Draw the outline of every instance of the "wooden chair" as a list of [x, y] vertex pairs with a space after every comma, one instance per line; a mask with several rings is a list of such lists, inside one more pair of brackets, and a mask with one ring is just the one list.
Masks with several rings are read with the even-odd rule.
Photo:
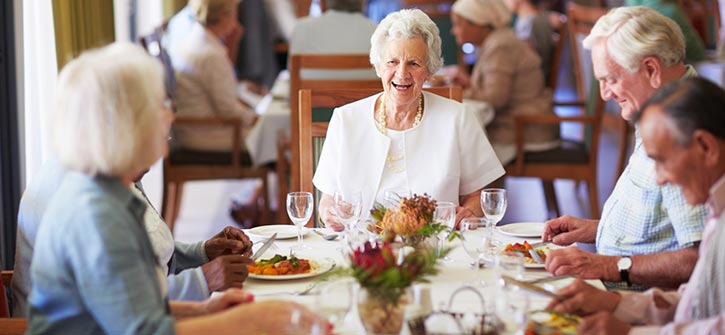
[[701, 36], [705, 44], [706, 48], [714, 50], [717, 47], [721, 25], [720, 10], [718, 0], [678, 0], [679, 5], [683, 8], [695, 28]]
[[27, 327], [27, 319], [23, 318], [11, 318], [7, 298], [8, 289], [10, 287], [14, 270], [1, 270], [0, 276], [2, 283], [0, 286], [0, 335], [18, 335], [25, 334]]
[[[299, 187], [300, 191], [313, 192], [316, 206], [313, 217], [305, 226], [310, 226], [317, 221], [317, 207], [319, 203], [320, 196], [313, 186], [312, 180], [327, 129], [333, 108], [347, 104], [378, 93], [381, 89], [336, 89], [302, 89], [299, 93], [299, 110], [300, 156], [299, 169], [301, 173], [301, 181]], [[458, 87], [435, 87], [433, 88], [425, 88], [425, 90], [457, 101], [462, 101], [462, 89]]]
[[376, 89], [379, 93], [382, 89], [381, 79], [336, 79], [314, 80], [301, 78], [300, 74], [302, 69], [328, 70], [372, 69], [368, 54], [300, 54], [290, 56], [290, 96], [291, 154], [292, 159], [291, 170], [291, 178], [290, 191], [298, 191], [300, 183], [299, 160], [299, 114], [298, 93], [300, 89], [359, 88], [367, 88]]
[[[234, 117], [181, 117], [177, 116], [171, 130], [177, 126], [202, 127], [212, 126], [229, 130], [231, 152], [212, 152], [175, 148], [172, 143], [170, 153], [163, 159], [163, 185], [162, 208], [161, 213], [172, 232], [180, 210], [184, 183], [190, 181], [226, 179], [260, 178], [263, 184], [261, 193], [256, 200], [257, 204], [263, 202], [262, 218], [257, 218], [257, 224], [266, 224], [270, 222], [270, 215], [268, 201], [267, 169], [259, 167], [252, 167], [251, 160], [246, 152], [241, 150], [241, 119]], [[167, 84], [167, 97], [171, 98], [173, 94], [174, 72], [168, 55], [161, 41], [164, 29], [158, 28], [150, 35], [142, 37], [141, 43], [149, 53], [161, 61], [164, 66]]]
[[[588, 35], [593, 23], [606, 11], [598, 9], [584, 8], [570, 3], [568, 14], [568, 22], [572, 46], [572, 55], [577, 81], [578, 90], [582, 99], [588, 101], [585, 115], [566, 117], [544, 115], [528, 116], [520, 116], [515, 118], [515, 141], [517, 148], [517, 155], [515, 161], [506, 167], [507, 176], [522, 176], [540, 178], [543, 184], [550, 213], [554, 212], [556, 217], [560, 215], [553, 184], [553, 179], [571, 179], [587, 183], [592, 218], [599, 218], [597, 184], [597, 162], [600, 131], [604, 104], [600, 97], [597, 87], [592, 87], [588, 92], [588, 99], [584, 98], [584, 85], [582, 59], [580, 55], [581, 45], [578, 38], [581, 34]], [[575, 122], [580, 123], [586, 127], [586, 135], [583, 141], [578, 141], [567, 139], [562, 139], [562, 144], [557, 148], [541, 152], [527, 152], [523, 151], [525, 130], [528, 125], [537, 124], [559, 124], [563, 122]]]

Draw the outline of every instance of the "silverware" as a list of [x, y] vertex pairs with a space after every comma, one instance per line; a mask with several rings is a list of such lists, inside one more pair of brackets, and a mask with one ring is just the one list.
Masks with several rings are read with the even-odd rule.
[[255, 252], [251, 258], [254, 261], [256, 261], [274, 242], [276, 238], [277, 234], [278, 233], [274, 233], [259, 249]]
[[530, 244], [532, 249], [538, 248], [553, 243], [552, 241], [541, 241], [543, 242], [533, 243], [535, 244]]
[[534, 261], [539, 264], [544, 264], [545, 262], [545, 260], [541, 258], [541, 257], [536, 250], [532, 249], [529, 249], [528, 251]]
[[310, 294], [316, 286], [317, 286], [318, 282], [313, 282], [308, 285], [302, 289], [295, 291], [272, 292], [268, 293], [256, 294], [254, 295], [258, 297], [276, 295], [290, 295], [301, 296]]
[[317, 230], [314, 230], [314, 232], [321, 236], [324, 239], [328, 241], [332, 241], [337, 239], [339, 235], [337, 234], [324, 234], [321, 232]]
[[538, 284], [551, 282], [569, 278], [575, 278], [573, 275], [569, 274], [565, 275], [553, 276], [548, 277], [544, 277], [526, 281], [527, 283], [534, 284]]
[[544, 295], [561, 301], [565, 300], [565, 297], [552, 292], [533, 284], [518, 280], [506, 275], [502, 275], [501, 278], [508, 284], [514, 285], [526, 290]]

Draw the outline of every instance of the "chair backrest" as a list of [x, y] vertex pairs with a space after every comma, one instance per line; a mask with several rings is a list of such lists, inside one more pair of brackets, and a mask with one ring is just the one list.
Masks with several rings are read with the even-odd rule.
[[141, 37], [139, 41], [140, 43], [148, 53], [159, 60], [164, 65], [165, 86], [167, 98], [172, 98], [175, 86], [175, 77], [170, 57], [163, 44], [163, 36], [165, 28], [165, 24], [154, 29], [153, 33]]
[[[325, 89], [303, 89], [299, 91], [299, 114], [300, 152], [301, 156], [298, 168], [301, 172], [301, 181], [299, 187], [300, 191], [312, 192], [315, 198], [315, 209], [312, 222], [317, 222], [317, 208], [321, 194], [313, 187], [312, 180], [326, 135], [329, 122], [334, 108], [368, 97], [380, 92], [380, 89], [347, 89], [327, 88]], [[429, 92], [458, 101], [462, 101], [462, 88], [455, 87], [436, 87], [423, 89]]]
[[687, 15], [694, 27], [700, 35], [708, 49], [714, 49], [717, 47], [718, 39], [721, 27], [721, 23], [720, 10], [718, 0], [678, 0], [678, 2]]
[[[554, 27], [554, 31], [552, 35], [554, 46], [549, 72], [549, 76], [547, 79], [547, 86], [554, 90], [557, 88], [559, 71], [564, 48], [566, 44], [567, 19], [566, 15], [556, 13], [557, 24]], [[554, 17], [553, 12], [550, 16]]]
[[290, 56], [290, 116], [291, 134], [290, 138], [292, 162], [291, 167], [291, 178], [290, 191], [298, 191], [300, 182], [299, 161], [299, 145], [300, 141], [299, 128], [299, 97], [298, 93], [300, 89], [325, 89], [338, 88], [343, 89], [366, 88], [378, 91], [382, 90], [382, 84], [380, 79], [305, 79], [301, 77], [301, 69], [332, 70], [372, 69], [368, 54], [298, 54]]

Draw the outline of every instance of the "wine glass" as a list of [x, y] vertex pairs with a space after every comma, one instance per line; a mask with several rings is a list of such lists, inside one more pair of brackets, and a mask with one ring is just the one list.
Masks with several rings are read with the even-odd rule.
[[314, 208], [314, 202], [312, 194], [309, 192], [292, 192], [287, 194], [286, 205], [288, 215], [298, 229], [298, 244], [293, 248], [300, 249], [308, 249], [310, 248], [303, 243], [303, 237], [302, 230], [304, 226], [310, 219]]
[[479, 269], [483, 266], [485, 260], [491, 257], [494, 249], [491, 244], [490, 234], [488, 228], [492, 224], [485, 218], [466, 218], [462, 220], [460, 232], [462, 245], [467, 254], [474, 259], [474, 266], [477, 273], [477, 280], [473, 282], [474, 286], [486, 286], [487, 284], [481, 277], [481, 273]]
[[[456, 205], [451, 202], [437, 202], [436, 207], [434, 214], [434, 221], [443, 225], [447, 228], [442, 231], [436, 235], [437, 243], [437, 255], [441, 254], [443, 244], [447, 238], [450, 234], [455, 225], [456, 213]], [[448, 262], [452, 261], [447, 255], [442, 261]]]
[[353, 281], [349, 279], [341, 279], [327, 282], [320, 285], [319, 289], [319, 293], [316, 297], [315, 302], [315, 309], [318, 314], [326, 318], [334, 327], [335, 333], [340, 333], [341, 328], [345, 325], [345, 318], [351, 309], [353, 296]]
[[506, 189], [491, 188], [493, 189], [484, 189], [481, 193], [480, 201], [482, 209], [487, 219], [491, 220], [493, 226], [496, 226], [498, 222], [502, 220], [507, 208]]
[[388, 188], [390, 189], [385, 189], [384, 194], [384, 206], [387, 208], [393, 208], [397, 207], [400, 202], [403, 198], [411, 198], [411, 190], [404, 188]]
[[360, 217], [362, 206], [362, 196], [360, 191], [336, 191], [333, 197], [333, 203], [336, 214], [346, 228], [348, 232], [352, 229], [356, 221]]
[[520, 287], [513, 285], [507, 285], [502, 278], [502, 274], [522, 281], [525, 271], [525, 259], [522, 253], [518, 252], [503, 252], [495, 256], [495, 273], [498, 283], [500, 293], [503, 295], [503, 299], [497, 299], [499, 312], [498, 315], [502, 316], [503, 321], [509, 333], [514, 333], [524, 328], [527, 322], [527, 318], [529, 305], [529, 297]]

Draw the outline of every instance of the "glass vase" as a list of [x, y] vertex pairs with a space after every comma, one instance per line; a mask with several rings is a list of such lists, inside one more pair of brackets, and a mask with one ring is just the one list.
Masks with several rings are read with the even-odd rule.
[[395, 299], [388, 298], [379, 293], [378, 291], [361, 288], [358, 295], [358, 310], [359, 316], [367, 334], [374, 334], [378, 335], [385, 334], [399, 334], [403, 326], [405, 317], [405, 311], [406, 307], [411, 300], [411, 294], [407, 288]]

